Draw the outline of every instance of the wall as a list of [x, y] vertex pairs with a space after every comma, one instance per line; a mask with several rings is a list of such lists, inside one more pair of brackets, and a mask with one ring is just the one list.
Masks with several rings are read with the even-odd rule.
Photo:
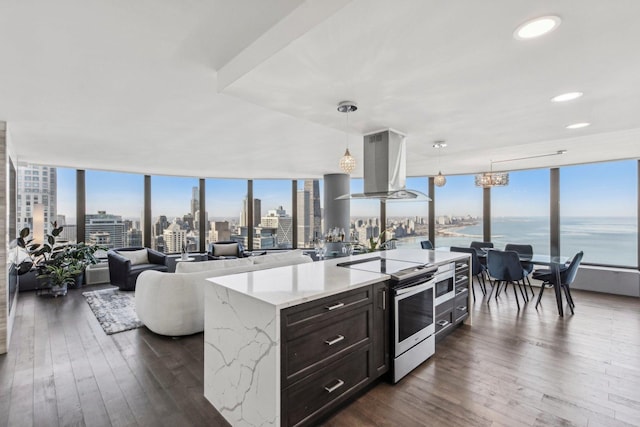
[[0, 229], [0, 354], [6, 353], [8, 349], [9, 333], [9, 309], [7, 260], [8, 248], [8, 217], [7, 213], [8, 191], [8, 159], [6, 137], [6, 123], [0, 120], [0, 189]]
[[627, 296], [640, 297], [640, 272], [637, 270], [629, 269], [609, 268], [593, 266], [582, 266], [580, 267], [572, 288], [577, 289]]

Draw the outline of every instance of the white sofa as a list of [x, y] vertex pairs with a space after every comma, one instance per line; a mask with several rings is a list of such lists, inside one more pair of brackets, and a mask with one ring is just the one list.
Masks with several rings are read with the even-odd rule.
[[137, 279], [135, 291], [135, 303], [137, 316], [149, 330], [161, 335], [174, 336], [188, 335], [204, 331], [204, 291], [207, 278], [252, 271], [311, 262], [313, 260], [300, 250], [274, 253], [255, 257], [197, 262], [179, 262], [174, 273], [166, 273], [155, 271], [143, 271]]

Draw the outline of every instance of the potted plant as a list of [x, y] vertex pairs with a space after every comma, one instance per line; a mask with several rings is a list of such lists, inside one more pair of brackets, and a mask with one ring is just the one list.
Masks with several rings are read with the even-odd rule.
[[18, 265], [18, 274], [24, 274], [31, 270], [32, 267], [38, 267], [51, 263], [52, 259], [56, 257], [60, 249], [55, 247], [56, 237], [62, 232], [63, 227], [57, 227], [57, 222], [52, 222], [52, 233], [45, 235], [44, 243], [34, 243], [33, 238], [27, 239], [31, 232], [28, 227], [22, 228], [16, 241], [17, 246], [22, 250], [24, 256], [22, 260]]
[[390, 239], [383, 242], [382, 240], [387, 231], [388, 230], [383, 230], [375, 240], [372, 236], [369, 239], [369, 245], [366, 249], [369, 253], [378, 250], [382, 250], [387, 249], [391, 242], [394, 242], [398, 239], [394, 238]]
[[24, 277], [25, 284], [32, 282], [31, 286], [37, 290], [43, 287], [48, 289], [49, 285], [43, 276], [47, 276], [47, 270], [45, 266], [62, 262], [59, 256], [62, 247], [56, 246], [56, 238], [62, 231], [64, 227], [58, 227], [56, 222], [51, 222], [52, 228], [50, 234], [46, 234], [43, 243], [34, 242], [34, 238], [28, 238], [32, 231], [27, 227], [23, 228], [15, 242], [19, 253], [17, 256], [17, 274]]
[[72, 269], [68, 268], [70, 266], [63, 264], [48, 264], [44, 266], [44, 272], [37, 277], [48, 281], [49, 288], [47, 293], [56, 297], [60, 295], [65, 296], [69, 285], [73, 285], [75, 282]]
[[60, 255], [59, 256], [72, 272], [74, 277], [75, 287], [81, 287], [84, 279], [84, 274], [87, 266], [96, 264], [100, 261], [95, 256], [96, 251], [101, 250], [107, 250], [107, 247], [80, 242], [76, 244], [68, 244], [64, 246]]

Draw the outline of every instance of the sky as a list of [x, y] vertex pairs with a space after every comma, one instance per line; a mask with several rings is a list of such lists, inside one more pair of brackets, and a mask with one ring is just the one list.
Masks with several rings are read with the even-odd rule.
[[[564, 167], [560, 169], [561, 216], [637, 216], [637, 160], [623, 161]], [[140, 218], [143, 207], [143, 175], [96, 171], [86, 171], [87, 214], [102, 210], [128, 218]], [[537, 169], [526, 171], [511, 172], [509, 186], [492, 188], [492, 216], [549, 216], [549, 169]], [[474, 186], [474, 175], [448, 176], [446, 186], [436, 189], [436, 215], [482, 216], [482, 189]], [[152, 194], [152, 217], [166, 215], [171, 218], [189, 213], [192, 188], [198, 186], [198, 178], [153, 176], [151, 180]], [[207, 210], [209, 217], [239, 217], [246, 191], [246, 181], [234, 179], [206, 179]], [[291, 214], [291, 180], [254, 180], [254, 197], [261, 199], [262, 214], [266, 215], [267, 211], [282, 206]], [[58, 168], [58, 213], [66, 215], [69, 220], [75, 218], [75, 170]], [[386, 216], [428, 216], [428, 202], [388, 202]], [[353, 200], [351, 206], [351, 216], [372, 217], [378, 216], [379, 201], [375, 200]], [[407, 178], [407, 188], [428, 193], [427, 178]], [[363, 192], [363, 179], [351, 179], [351, 192]], [[323, 205], [323, 184], [320, 180], [321, 201]], [[297, 188], [302, 188], [304, 181], [299, 179]]]

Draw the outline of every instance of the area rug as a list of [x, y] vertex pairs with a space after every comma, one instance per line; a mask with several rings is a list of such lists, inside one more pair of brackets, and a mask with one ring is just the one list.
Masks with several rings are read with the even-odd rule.
[[85, 292], [83, 294], [93, 312], [106, 334], [109, 335], [137, 328], [143, 325], [136, 315], [135, 309], [134, 292], [121, 291], [116, 288]]

